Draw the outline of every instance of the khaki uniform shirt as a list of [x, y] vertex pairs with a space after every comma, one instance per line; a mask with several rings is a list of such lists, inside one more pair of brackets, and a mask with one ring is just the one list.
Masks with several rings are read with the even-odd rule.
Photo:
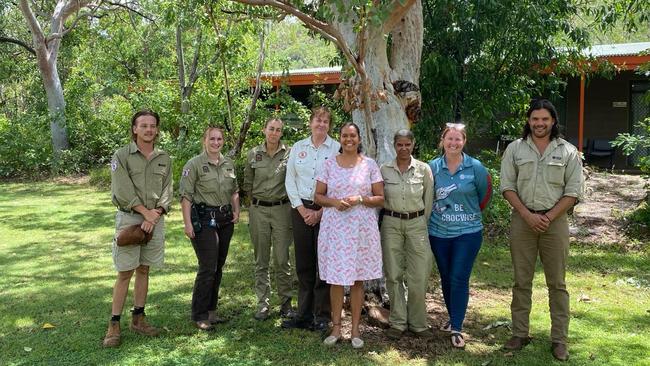
[[502, 158], [501, 166], [500, 189], [502, 193], [509, 190], [516, 192], [525, 206], [532, 210], [539, 211], [551, 209], [563, 196], [575, 197], [580, 201], [583, 196], [583, 184], [582, 163], [580, 154], [574, 146], [560, 138], [553, 139], [541, 155], [530, 136], [525, 140], [519, 139], [511, 143], [506, 149]]
[[134, 206], [142, 205], [149, 209], [162, 208], [165, 212], [169, 212], [172, 199], [172, 175], [171, 171], [172, 165], [170, 155], [155, 147], [149, 160], [141, 153], [136, 143], [132, 143], [117, 150], [111, 160], [111, 184], [112, 202], [119, 209], [130, 212]]
[[287, 198], [285, 186], [286, 167], [290, 152], [290, 148], [281, 142], [279, 148], [272, 157], [267, 153], [265, 143], [253, 148], [248, 153], [244, 173], [243, 189], [253, 197], [260, 200], [273, 202], [282, 200]]
[[424, 210], [427, 222], [431, 214], [434, 196], [433, 187], [433, 178], [431, 170], [428, 164], [415, 159], [411, 157], [411, 162], [406, 171], [402, 174], [398, 168], [396, 160], [383, 164], [380, 169], [384, 182], [384, 209], [402, 213], [409, 213]]
[[232, 160], [220, 154], [218, 165], [209, 161], [207, 153], [203, 152], [188, 161], [183, 168], [180, 183], [180, 197], [188, 199], [191, 203], [203, 203], [209, 206], [219, 206], [231, 204], [231, 198], [234, 193], [239, 190], [236, 178], [234, 165]]

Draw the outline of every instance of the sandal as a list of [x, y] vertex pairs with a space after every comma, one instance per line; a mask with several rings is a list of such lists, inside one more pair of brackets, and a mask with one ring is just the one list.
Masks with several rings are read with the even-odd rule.
[[465, 342], [463, 336], [460, 332], [454, 331], [452, 332], [451, 333], [451, 342], [452, 346], [456, 348], [463, 349], [465, 348]]
[[450, 321], [448, 321], [438, 329], [440, 329], [442, 331], [447, 332], [451, 332], [451, 326]]

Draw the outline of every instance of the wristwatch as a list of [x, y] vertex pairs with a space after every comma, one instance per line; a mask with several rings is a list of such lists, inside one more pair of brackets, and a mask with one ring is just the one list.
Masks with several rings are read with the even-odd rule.
[[360, 194], [359, 199], [359, 204], [363, 204], [363, 198]]

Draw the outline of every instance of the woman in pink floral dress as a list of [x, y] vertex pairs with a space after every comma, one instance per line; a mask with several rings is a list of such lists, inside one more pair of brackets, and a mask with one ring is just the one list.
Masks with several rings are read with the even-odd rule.
[[359, 326], [364, 293], [363, 281], [380, 278], [382, 274], [382, 262], [377, 209], [383, 206], [383, 182], [379, 168], [375, 161], [361, 154], [359, 127], [351, 122], [341, 126], [340, 135], [341, 153], [334, 158], [327, 160], [321, 173], [317, 178], [315, 202], [324, 208], [318, 239], [318, 256], [320, 279], [330, 284], [330, 297], [333, 329], [330, 335], [324, 340], [324, 344], [330, 346], [338, 342], [341, 337], [341, 314], [343, 302], [344, 286], [351, 286], [352, 344], [354, 348], [363, 348], [363, 341], [360, 337]]

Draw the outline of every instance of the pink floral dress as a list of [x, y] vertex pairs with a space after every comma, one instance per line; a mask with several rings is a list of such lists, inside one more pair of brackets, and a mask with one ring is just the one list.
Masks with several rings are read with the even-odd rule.
[[[320, 279], [330, 284], [341, 285], [353, 285], [355, 281], [376, 279], [382, 277], [382, 255], [378, 222], [378, 214], [377, 209], [367, 207], [363, 205], [356, 205], [345, 211], [339, 211], [333, 207], [325, 207], [321, 221], [318, 240], [318, 259]], [[327, 197], [340, 199], [355, 195], [372, 196], [371, 184], [383, 181], [379, 168], [374, 160], [364, 156], [362, 161], [353, 168], [343, 168], [339, 166], [335, 158], [327, 160], [317, 180], [327, 185]]]

